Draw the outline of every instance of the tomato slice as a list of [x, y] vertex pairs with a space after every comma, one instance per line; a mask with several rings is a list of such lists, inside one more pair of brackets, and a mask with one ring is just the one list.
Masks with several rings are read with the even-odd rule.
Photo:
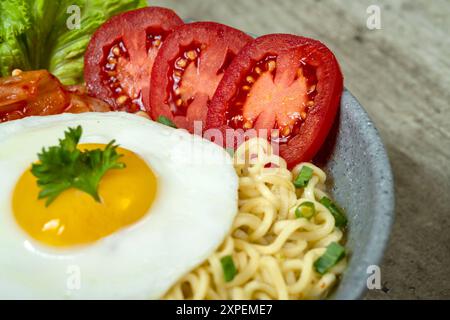
[[126, 12], [113, 17], [101, 26], [94, 34], [88, 46], [85, 56], [85, 66], [84, 75], [89, 94], [103, 100], [111, 105], [116, 110], [135, 112], [139, 110], [145, 110], [149, 104], [150, 76], [155, 58], [164, 40], [174, 27], [184, 23], [172, 10], [158, 7], [147, 7]]
[[154, 65], [152, 72], [152, 83], [158, 84], [152, 86], [150, 90], [150, 109], [152, 118], [156, 119], [160, 116], [164, 116], [172, 120], [177, 127], [187, 129], [193, 133], [193, 121], [206, 121], [207, 106], [223, 76], [225, 71], [232, 60], [244, 45], [248, 43], [253, 38], [238, 30], [218, 23], [208, 22], [195, 22], [178, 27], [169, 35], [161, 48]]
[[69, 105], [69, 98], [58, 79], [45, 70], [40, 70], [36, 71], [24, 72], [16, 76], [6, 77], [0, 79], [0, 122], [12, 120], [34, 115], [48, 115], [62, 113]]
[[248, 136], [247, 131], [251, 128], [254, 135], [265, 136], [268, 140], [278, 143], [280, 155], [285, 159], [290, 168], [303, 161], [310, 161], [323, 143], [332, 125], [338, 109], [343, 87], [343, 78], [337, 60], [331, 51], [319, 41], [299, 36], [283, 34], [274, 34], [259, 37], [243, 48], [230, 65], [218, 87], [208, 109], [206, 129], [219, 128], [223, 134], [227, 134], [224, 141], [232, 147], [242, 142]]

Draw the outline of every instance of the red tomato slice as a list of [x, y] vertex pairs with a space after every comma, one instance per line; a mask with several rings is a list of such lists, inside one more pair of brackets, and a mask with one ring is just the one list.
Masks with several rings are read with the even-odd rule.
[[227, 129], [231, 129], [231, 140], [227, 134], [227, 146], [236, 146], [236, 141], [242, 142], [247, 130], [251, 129], [255, 135], [264, 135], [273, 142], [278, 142], [280, 154], [291, 168], [300, 162], [311, 160], [323, 143], [332, 125], [338, 109], [343, 87], [343, 78], [337, 61], [332, 52], [319, 41], [294, 35], [273, 34], [259, 37], [243, 48], [230, 65], [218, 87], [208, 109], [206, 128], [219, 128], [224, 135]]
[[206, 121], [207, 106], [229, 64], [243, 46], [253, 38], [238, 30], [221, 24], [210, 22], [197, 22], [178, 27], [167, 37], [156, 59], [152, 72], [152, 83], [158, 84], [150, 87], [150, 110], [152, 118], [156, 120], [160, 116], [164, 116], [172, 120], [177, 127], [187, 129], [193, 133], [193, 121]]
[[0, 122], [18, 119], [28, 116], [37, 115], [48, 115], [62, 113], [69, 105], [69, 98], [58, 79], [45, 70], [39, 70], [37, 71], [23, 72], [17, 76], [6, 77], [0, 79]]
[[85, 56], [85, 66], [84, 75], [89, 94], [103, 100], [111, 105], [114, 109], [132, 112], [145, 109], [149, 104], [150, 76], [154, 61], [160, 47], [174, 27], [184, 23], [172, 10], [156, 7], [148, 7], [126, 12], [113, 17], [101, 26], [94, 34], [88, 46]]

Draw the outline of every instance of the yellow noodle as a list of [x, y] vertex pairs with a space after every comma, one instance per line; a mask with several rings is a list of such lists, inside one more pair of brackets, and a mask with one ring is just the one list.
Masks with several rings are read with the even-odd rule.
[[[327, 175], [318, 167], [310, 163], [301, 163], [289, 172], [284, 160], [273, 153], [270, 145], [266, 140], [255, 138], [247, 141], [236, 150], [234, 157], [236, 171], [239, 177], [239, 209], [230, 233], [221, 246], [208, 260], [185, 276], [168, 291], [164, 298], [169, 299], [316, 299], [325, 298], [347, 265], [345, 259], [340, 262], [327, 273], [322, 276], [314, 270], [314, 263], [325, 251], [330, 242], [342, 242], [343, 232], [336, 228], [333, 215], [318, 200], [327, 195], [323, 189]], [[233, 280], [227, 283], [224, 278], [220, 258], [231, 255], [238, 271]], [[296, 189], [292, 182], [303, 166], [307, 166], [313, 170], [313, 176], [304, 189]], [[316, 215], [309, 219], [295, 217], [295, 209], [305, 201], [313, 202], [316, 209]], [[275, 164], [275, 167], [268, 167], [268, 164]]]

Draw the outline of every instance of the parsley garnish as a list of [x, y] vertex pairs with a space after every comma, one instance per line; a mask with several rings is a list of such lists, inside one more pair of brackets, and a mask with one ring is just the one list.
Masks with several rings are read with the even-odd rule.
[[41, 190], [38, 196], [39, 199], [47, 198], [46, 202], [46, 206], [50, 205], [62, 192], [70, 188], [75, 188], [84, 191], [93, 197], [96, 201], [100, 202], [100, 198], [98, 194], [98, 186], [100, 181], [106, 172], [111, 169], [121, 169], [125, 168], [125, 164], [117, 161], [122, 155], [117, 153], [117, 146], [114, 139], [106, 146], [104, 150], [98, 149], [80, 151], [77, 147], [79, 141], [82, 134], [82, 126], [74, 128], [69, 128], [65, 133], [64, 139], [59, 139], [59, 146], [52, 146], [46, 149], [44, 147], [38, 155], [39, 162], [32, 165], [31, 172], [37, 179], [37, 183]]
[[157, 122], [158, 122], [165, 125], [173, 128], [177, 128], [175, 124], [174, 124], [172, 120], [162, 115], [157, 118]]

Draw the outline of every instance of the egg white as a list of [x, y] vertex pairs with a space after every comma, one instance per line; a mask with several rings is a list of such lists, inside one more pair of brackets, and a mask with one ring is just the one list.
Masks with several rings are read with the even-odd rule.
[[[237, 197], [238, 179], [233, 168], [231, 159], [223, 149], [210, 142], [181, 130], [176, 130], [134, 115], [120, 112], [103, 113], [67, 114], [42, 117], [31, 117], [0, 124], [0, 208], [0, 299], [159, 299], [181, 277], [209, 257], [228, 234], [237, 210]], [[12, 195], [15, 185], [22, 174], [37, 158], [37, 154], [42, 148], [57, 144], [64, 131], [78, 125], [83, 125], [82, 143], [107, 143], [113, 139], [121, 146], [138, 154], [148, 163], [159, 179], [157, 196], [148, 214], [138, 222], [92, 244], [73, 248], [57, 249], [37, 243], [17, 225], [11, 209]]]

